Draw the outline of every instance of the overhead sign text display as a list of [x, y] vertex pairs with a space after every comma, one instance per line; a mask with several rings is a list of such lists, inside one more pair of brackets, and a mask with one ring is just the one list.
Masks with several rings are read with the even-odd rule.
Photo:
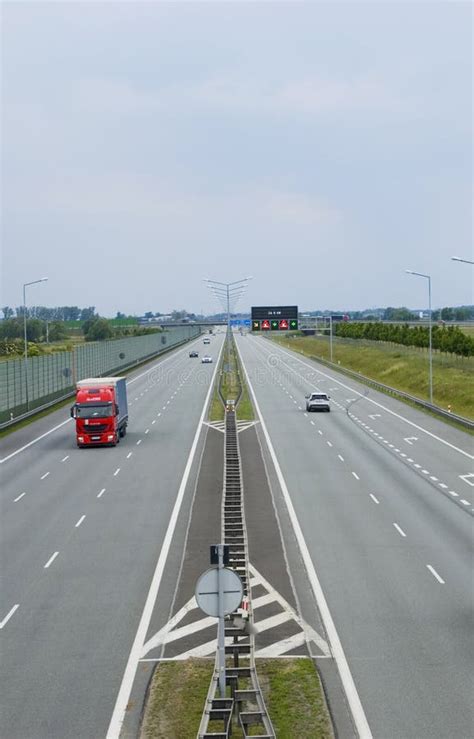
[[259, 306], [251, 308], [252, 331], [277, 331], [298, 330], [298, 306]]

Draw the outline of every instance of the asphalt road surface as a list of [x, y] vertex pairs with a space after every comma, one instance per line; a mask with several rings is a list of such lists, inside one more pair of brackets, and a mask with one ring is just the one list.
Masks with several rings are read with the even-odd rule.
[[[472, 437], [393, 399], [367, 388], [264, 338], [251, 336], [238, 337], [237, 343], [306, 546], [340, 640], [369, 731], [375, 738], [474, 737], [473, 691], [473, 523], [474, 478]], [[315, 389], [329, 393], [332, 400], [331, 413], [306, 413], [304, 396]]]
[[[128, 377], [129, 423], [127, 435], [116, 448], [76, 449], [73, 423], [66, 408], [7, 437], [1, 452], [1, 582], [0, 637], [1, 686], [0, 737], [4, 739], [89, 739], [105, 737], [158, 559], [161, 552], [193, 443], [198, 439], [202, 415], [223, 337], [215, 336], [209, 346], [203, 346], [202, 337]], [[179, 567], [183, 538], [165, 561], [170, 572]], [[213, 365], [188, 357], [191, 347], [214, 357]], [[161, 606], [169, 609], [173, 589], [160, 590]]]

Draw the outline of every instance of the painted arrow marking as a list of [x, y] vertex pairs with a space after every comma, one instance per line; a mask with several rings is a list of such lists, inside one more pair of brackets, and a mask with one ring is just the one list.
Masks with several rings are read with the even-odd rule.
[[370, 418], [374, 420], [375, 418], [380, 417], [381, 417], [381, 414], [370, 414], [369, 417]]
[[474, 473], [468, 473], [470, 474], [463, 475], [459, 475], [460, 479], [461, 479], [469, 485], [473, 487], [474, 487]]
[[404, 438], [404, 441], [411, 445], [413, 445], [413, 442], [418, 440], [418, 437], [414, 437], [408, 437]]

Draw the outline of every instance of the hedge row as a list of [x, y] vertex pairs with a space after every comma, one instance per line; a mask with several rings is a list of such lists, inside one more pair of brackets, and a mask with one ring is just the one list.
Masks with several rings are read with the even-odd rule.
[[[429, 326], [410, 326], [406, 324], [401, 325], [381, 323], [363, 322], [345, 322], [335, 324], [334, 329], [337, 336], [355, 339], [366, 339], [374, 341], [382, 341], [420, 348], [429, 348]], [[465, 333], [457, 326], [443, 327], [435, 324], [432, 328], [432, 346], [435, 350], [464, 357], [474, 356], [474, 339]]]

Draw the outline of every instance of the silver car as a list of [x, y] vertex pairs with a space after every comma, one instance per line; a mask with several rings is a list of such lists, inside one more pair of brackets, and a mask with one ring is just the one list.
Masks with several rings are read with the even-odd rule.
[[330, 411], [330, 397], [325, 393], [318, 392], [314, 392], [306, 396], [306, 412], [317, 411]]

